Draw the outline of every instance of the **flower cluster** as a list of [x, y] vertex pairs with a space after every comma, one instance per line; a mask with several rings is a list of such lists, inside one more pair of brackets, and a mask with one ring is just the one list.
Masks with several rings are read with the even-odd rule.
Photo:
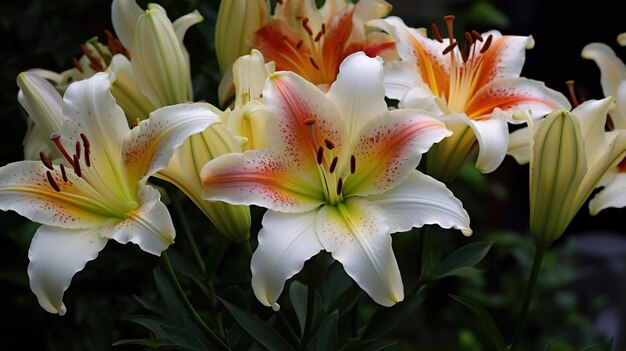
[[[306, 261], [324, 250], [372, 300], [385, 307], [403, 301], [406, 292], [389, 235], [433, 224], [471, 236], [470, 215], [449, 188], [468, 159], [483, 173], [495, 172], [507, 154], [530, 166], [530, 230], [538, 247], [549, 247], [562, 233], [596, 188], [602, 187], [589, 204], [591, 213], [626, 205], [626, 67], [606, 44], [593, 43], [583, 48], [582, 57], [594, 60], [600, 68], [605, 98], [571, 106], [566, 97], [538, 80], [521, 77], [526, 51], [534, 46], [534, 37], [505, 35], [495, 30], [482, 33], [473, 30], [455, 38], [453, 16], [444, 16], [446, 37], [435, 23], [429, 29], [408, 27], [400, 17], [390, 16], [392, 5], [383, 0], [326, 0], [319, 9], [313, 0], [282, 0], [272, 7], [267, 1], [222, 1], [216, 23], [216, 51], [222, 78], [216, 104], [194, 100], [189, 55], [182, 40], [190, 27], [204, 19], [197, 10], [171, 22], [164, 8], [154, 3], [142, 10], [133, 0], [112, 0], [113, 32], [106, 32], [106, 44], [93, 39], [80, 46], [84, 56], [72, 60], [73, 68], [60, 73], [35, 68], [18, 75], [18, 100], [28, 117], [29, 129], [24, 141], [24, 160], [0, 167], [0, 209], [14, 211], [39, 224], [28, 253], [30, 287], [45, 311], [66, 314], [63, 296], [73, 276], [101, 252], [109, 238], [123, 244], [132, 242], [149, 254], [160, 255], [175, 241], [175, 229], [167, 207], [150, 177], [162, 179], [186, 195], [229, 241], [255, 247], [249, 263], [252, 275], [249, 286], [260, 303], [277, 311], [286, 281], [302, 270]], [[253, 233], [250, 205], [265, 208], [260, 231]], [[425, 154], [426, 168], [419, 164]]]

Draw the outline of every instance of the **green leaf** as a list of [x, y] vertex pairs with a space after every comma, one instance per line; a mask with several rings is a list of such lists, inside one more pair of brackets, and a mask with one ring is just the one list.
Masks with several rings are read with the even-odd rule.
[[415, 311], [425, 298], [427, 286], [422, 286], [415, 295], [406, 296], [404, 301], [398, 303], [391, 307], [380, 307], [371, 318], [362, 337], [364, 339], [372, 339], [378, 337], [396, 329], [408, 319]]
[[505, 351], [506, 347], [505, 342], [495, 322], [486, 309], [485, 309], [475, 301], [468, 298], [463, 297], [450, 294], [448, 295], [458, 302], [464, 305], [472, 311], [490, 338], [495, 347], [497, 351]]
[[270, 350], [292, 350], [289, 345], [281, 335], [264, 321], [258, 317], [232, 304], [221, 298], [219, 299], [241, 327], [264, 347]]
[[339, 312], [339, 317], [341, 317], [351, 310], [356, 304], [362, 291], [345, 272], [341, 264], [335, 261], [327, 270], [322, 293], [322, 298], [324, 309], [327, 314], [337, 309]]
[[208, 350], [203, 341], [184, 328], [176, 325], [173, 325], [169, 322], [159, 318], [151, 316], [131, 316], [124, 319], [140, 325], [150, 330], [156, 337], [159, 341], [166, 343], [170, 346], [175, 346], [189, 350], [196, 350], [203, 351]]
[[394, 341], [382, 340], [368, 340], [364, 341], [358, 340], [352, 340], [341, 350], [348, 351], [393, 351], [398, 349], [398, 343]]
[[309, 344], [313, 346], [313, 350], [325, 351], [328, 350], [338, 350], [338, 317], [339, 315], [338, 310], [336, 310], [326, 318], [321, 324], [316, 335]]
[[459, 274], [464, 268], [473, 266], [482, 260], [487, 254], [492, 246], [492, 242], [477, 242], [475, 243], [471, 243], [460, 248], [444, 258], [438, 266], [433, 274], [433, 279], [438, 279]]
[[156, 349], [164, 347], [171, 346], [170, 344], [161, 340], [151, 338], [153, 339], [125, 339], [119, 340], [113, 343], [112, 346], [135, 345], [142, 346], [151, 349]]
[[290, 285], [289, 290], [289, 297], [300, 326], [300, 333], [302, 337], [304, 331], [307, 311], [307, 304], [308, 288], [303, 284], [297, 281], [293, 281]]
[[437, 268], [441, 260], [441, 251], [436, 239], [429, 231], [430, 231], [428, 227], [422, 227], [419, 234], [423, 236], [422, 242], [422, 246], [420, 249], [422, 254], [421, 261], [421, 266], [420, 281], [428, 281], [432, 280], [433, 275]]

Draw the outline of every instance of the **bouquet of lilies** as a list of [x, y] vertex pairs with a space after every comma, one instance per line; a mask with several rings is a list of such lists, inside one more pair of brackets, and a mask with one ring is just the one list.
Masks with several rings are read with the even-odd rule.
[[[115, 344], [149, 349], [214, 350], [395, 350], [402, 344], [396, 337], [430, 296], [431, 287], [446, 277], [462, 275], [488, 255], [492, 243], [465, 239], [474, 233], [462, 197], [452, 191], [467, 164], [485, 174], [496, 171], [508, 154], [529, 167], [530, 209], [529, 227], [536, 249], [523, 294], [517, 294], [516, 324], [500, 323], [472, 296], [450, 295], [473, 316], [489, 350], [533, 349], [525, 340], [525, 325], [543, 258], [585, 204], [593, 216], [606, 208], [626, 206], [626, 67], [607, 44], [590, 43], [581, 51], [584, 58], [594, 60], [600, 69], [604, 99], [579, 102], [572, 85], [569, 98], [535, 79], [521, 77], [526, 51], [534, 46], [534, 37], [475, 31], [456, 32], [452, 14], [426, 28], [413, 28], [391, 13], [392, 5], [384, 0], [324, 0], [321, 5], [312, 0], [221, 0], [215, 23], [215, 50], [221, 78], [216, 101], [194, 101], [190, 56], [183, 42], [186, 33], [204, 19], [197, 10], [172, 21], [158, 3], [142, 8], [132, 0], [112, 0], [113, 31], [80, 45], [82, 56], [72, 59], [72, 68], [59, 73], [39, 68], [28, 69], [17, 76], [18, 100], [27, 117], [28, 130], [24, 140], [24, 160], [0, 167], [0, 206], [39, 224], [28, 250], [28, 284], [42, 309], [64, 316], [73, 306], [64, 296], [74, 276], [96, 258], [110, 240], [137, 245], [144, 253], [162, 257], [153, 269], [158, 303], [138, 298], [140, 304], [156, 316], [127, 316], [150, 331], [140, 338], [128, 334]], [[409, 250], [390, 235], [403, 232], [415, 239], [417, 250], [412, 258], [418, 272], [399, 264], [393, 251]], [[432, 254], [438, 236], [460, 231], [450, 254]], [[229, 280], [219, 264], [230, 260], [248, 268], [242, 279]], [[619, 44], [626, 45], [626, 33], [617, 36]], [[609, 350], [605, 343], [590, 347]]]

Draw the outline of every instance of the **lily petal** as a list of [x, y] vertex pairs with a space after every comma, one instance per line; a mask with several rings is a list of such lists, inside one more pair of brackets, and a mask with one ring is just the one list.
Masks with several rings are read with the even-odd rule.
[[63, 122], [62, 105], [62, 97], [54, 87], [45, 79], [34, 73], [28, 72], [23, 72], [18, 75], [17, 84], [21, 90], [18, 96], [18, 100], [29, 116], [46, 137], [56, 131], [60, 131]]
[[245, 205], [258, 205], [272, 210], [284, 212], [301, 212], [310, 211], [324, 202], [323, 191], [317, 178], [319, 174], [302, 172], [293, 161], [286, 158], [282, 155], [269, 150], [254, 150], [239, 154], [235, 153], [222, 155], [207, 163], [201, 171], [204, 187], [204, 199], [214, 201], [224, 201], [232, 204]]
[[[512, 156], [520, 165], [528, 163], [530, 158], [530, 131], [528, 127], [524, 127], [517, 130], [509, 134], [509, 141], [508, 145], [507, 154]], [[533, 123], [539, 123], [542, 120], [539, 120]]]
[[604, 95], [605, 96], [614, 96], [620, 83], [626, 79], [626, 65], [620, 60], [612, 49], [608, 45], [601, 43], [590, 43], [583, 48], [581, 55], [583, 58], [595, 61], [601, 73], [601, 83]]
[[626, 206], [626, 173], [618, 173], [614, 174], [611, 174], [611, 181], [599, 192], [591, 199], [589, 206], [590, 214], [595, 215], [604, 209], [612, 207], [615, 208], [621, 208]]
[[383, 84], [383, 63], [381, 57], [369, 58], [362, 52], [358, 52], [349, 56], [341, 63], [336, 81], [332, 84], [327, 96], [334, 101], [337, 108], [341, 111], [348, 130], [357, 132], [373, 118], [387, 111], [387, 106], [384, 99], [385, 95], [385, 90]]
[[144, 12], [137, 4], [135, 0], [114, 0], [112, 4], [112, 9], [111, 20], [116, 34], [124, 46], [131, 52], [135, 52], [134, 42], [135, 28], [137, 20]]
[[472, 234], [470, 227], [470, 219], [462, 204], [444, 184], [418, 171], [413, 171], [411, 175], [396, 187], [386, 193], [368, 196], [367, 199], [382, 209], [386, 217], [392, 233], [407, 231], [414, 227], [421, 227], [427, 224], [436, 224], [444, 228], [453, 228], [461, 230], [464, 235], [468, 236]]
[[115, 98], [118, 105], [124, 110], [128, 123], [131, 124], [138, 119], [142, 120], [147, 118], [150, 112], [155, 110], [160, 106], [155, 104], [146, 96], [152, 96], [155, 92], [147, 91], [149, 87], [145, 85], [141, 86], [138, 83], [133, 69], [130, 62], [126, 56], [118, 54], [113, 57], [107, 70], [115, 74], [111, 88], [111, 93]]
[[159, 256], [170, 245], [174, 242], [175, 230], [168, 210], [164, 204], [160, 201], [160, 195], [157, 190], [149, 186], [144, 186], [139, 194], [138, 205], [137, 209], [127, 214], [128, 217], [124, 220], [110, 223], [102, 228], [102, 236], [113, 239], [122, 244], [132, 242], [136, 244], [144, 251]]
[[391, 245], [390, 227], [383, 211], [377, 206], [362, 198], [351, 198], [336, 206], [325, 206], [319, 211], [317, 221], [317, 231], [319, 239], [325, 250], [329, 251], [335, 259], [339, 261], [348, 275], [376, 302], [384, 306], [391, 306], [404, 299], [403, 285], [397, 263]]
[[484, 173], [489, 173], [494, 171], [502, 162], [506, 155], [509, 135], [506, 117], [497, 107], [493, 113], [493, 117], [487, 120], [480, 120], [474, 121], [467, 118], [466, 122], [473, 130], [479, 145], [479, 151], [476, 163], [476, 167]]
[[105, 247], [107, 240], [99, 235], [99, 228], [84, 230], [72, 230], [43, 225], [37, 231], [32, 240], [28, 255], [30, 262], [28, 268], [28, 273], [31, 289], [36, 296], [40, 304], [46, 311], [62, 315], [66, 314], [66, 307], [62, 300], [64, 292], [69, 286], [73, 275], [82, 270], [88, 262], [96, 258], [99, 252]]
[[279, 306], [276, 302], [283, 290], [285, 281], [297, 273], [302, 269], [304, 262], [322, 250], [322, 246], [316, 234], [316, 226], [317, 210], [299, 214], [288, 214], [276, 212], [270, 210], [264, 215], [262, 223], [263, 227], [260, 231], [258, 237], [259, 244], [252, 257], [251, 264], [252, 278], [251, 283], [256, 297], [265, 306], [271, 306], [274, 310], [278, 310]]
[[357, 171], [346, 180], [343, 186], [343, 195], [365, 195], [385, 192], [394, 187], [408, 175], [408, 170], [413, 169], [419, 164], [422, 155], [435, 143], [452, 134], [440, 120], [433, 117], [424, 111], [408, 109], [400, 109], [391, 111], [372, 120], [369, 125], [362, 129], [361, 134], [356, 140], [353, 153], [355, 157]]
[[[415, 67], [412, 63], [405, 61], [391, 61], [393, 62], [386, 63], [384, 67], [384, 75], [385, 95], [391, 99], [402, 100], [407, 92], [419, 85], [423, 84]], [[424, 86], [423, 92], [430, 95], [428, 87]]]

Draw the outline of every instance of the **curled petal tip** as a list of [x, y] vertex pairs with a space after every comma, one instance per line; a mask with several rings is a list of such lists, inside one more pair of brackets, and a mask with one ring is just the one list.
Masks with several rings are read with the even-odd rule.
[[461, 229], [462, 234], [467, 237], [471, 236], [473, 233], [473, 231], [472, 230], [468, 228], [469, 229]]
[[275, 312], [279, 311], [280, 307], [280, 305], [278, 303], [274, 302], [272, 304], [271, 302], [271, 307]]

